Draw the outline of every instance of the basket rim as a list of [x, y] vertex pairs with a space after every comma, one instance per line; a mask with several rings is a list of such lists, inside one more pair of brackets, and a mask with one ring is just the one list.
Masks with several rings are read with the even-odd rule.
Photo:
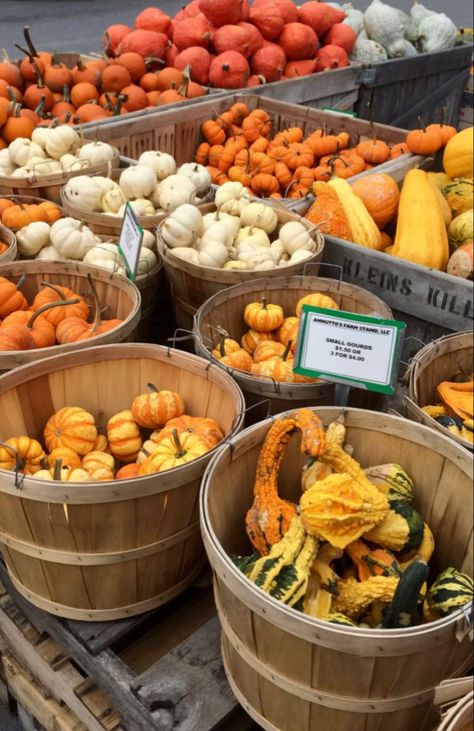
[[[212, 481], [220, 463], [229, 453], [231, 460], [239, 456], [239, 444], [257, 430], [268, 428], [273, 424], [274, 420], [294, 411], [290, 409], [244, 429], [219, 450], [213, 457], [206, 468], [202, 481], [199, 499], [200, 524], [206, 551], [209, 557], [208, 544], [215, 553], [224, 571], [231, 574], [233, 582], [237, 584], [241, 593], [238, 598], [253, 611], [258, 611], [251, 598], [269, 605], [274, 615], [281, 618], [281, 627], [290, 632], [284, 621], [290, 620], [295, 631], [290, 634], [307, 639], [311, 634], [311, 642], [315, 641], [315, 630], [327, 632], [334, 640], [338, 635], [351, 636], [361, 640], [373, 639], [379, 643], [424, 636], [429, 637], [434, 631], [452, 627], [468, 615], [473, 605], [472, 600], [467, 604], [446, 617], [424, 625], [397, 629], [367, 629], [333, 624], [308, 616], [284, 604], [255, 585], [233, 563], [217, 537], [210, 514], [208, 497]], [[440, 433], [435, 432], [425, 425], [414, 422], [409, 423], [432, 440], [440, 440], [448, 453], [452, 452], [458, 466], [465, 466], [465, 473], [470, 476], [472, 463], [465, 450]], [[362, 409], [349, 407], [325, 406], [323, 407], [307, 407], [317, 414], [328, 412], [335, 418], [343, 412], [346, 417], [367, 415], [391, 425], [407, 422], [402, 417], [380, 412], [368, 412]], [[216, 570], [214, 558], [211, 562], [212, 569]], [[249, 598], [247, 602], [242, 599], [242, 594]], [[268, 616], [264, 617], [267, 621], [271, 621]]]
[[[65, 354], [60, 358], [53, 356], [20, 366], [0, 377], [0, 395], [40, 376], [65, 370], [96, 361], [108, 361], [156, 357], [157, 362], [166, 358], [170, 358], [185, 364], [178, 367], [186, 369], [186, 363], [202, 368], [202, 376], [226, 387], [232, 394], [239, 409], [236, 414], [229, 432], [220, 443], [200, 457], [186, 464], [163, 472], [133, 478], [95, 483], [45, 481], [30, 475], [21, 480], [22, 495], [30, 499], [42, 501], [46, 495], [49, 502], [66, 503], [99, 503], [130, 499], [160, 492], [153, 484], [160, 480], [165, 483], [161, 490], [179, 487], [182, 482], [178, 477], [194, 473], [198, 476], [213, 454], [240, 431], [245, 415], [245, 401], [240, 387], [230, 376], [198, 356], [190, 353], [166, 346], [146, 343], [113, 343], [102, 345], [98, 345]], [[0, 480], [0, 492], [19, 495], [13, 479], [11, 489], [2, 485]], [[0, 478], [15, 474], [11, 471], [0, 470]], [[138, 489], [138, 481], [143, 482], [143, 489]], [[172, 484], [166, 479], [171, 476], [171, 481], [178, 484]], [[88, 495], [92, 496], [88, 501], [83, 498]]]

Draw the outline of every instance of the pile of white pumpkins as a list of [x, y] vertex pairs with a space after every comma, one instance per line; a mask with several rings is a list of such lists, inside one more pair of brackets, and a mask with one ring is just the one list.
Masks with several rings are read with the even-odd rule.
[[[104, 241], [92, 232], [90, 228], [80, 221], [70, 217], [60, 219], [51, 225], [44, 222], [32, 222], [17, 231], [17, 242], [20, 255], [24, 258], [58, 262], [63, 261], [82, 261], [87, 264], [107, 269], [125, 276], [126, 272], [123, 260], [116, 243]], [[136, 276], [144, 275], [154, 270], [158, 263], [156, 251], [156, 237], [151, 231], [145, 230], [137, 267]]]
[[297, 221], [290, 221], [280, 226], [277, 212], [270, 204], [252, 201], [246, 188], [238, 182], [226, 182], [216, 190], [214, 211], [204, 214], [195, 206], [185, 203], [173, 211], [159, 227], [158, 234], [167, 255], [172, 255], [199, 266], [232, 270], [265, 270], [292, 265], [312, 258], [317, 249], [316, 230], [311, 224]]
[[9, 146], [0, 151], [0, 176], [24, 178], [67, 172], [73, 172], [96, 167], [109, 163], [118, 163], [118, 150], [111, 145], [100, 141], [87, 142], [71, 127], [65, 125], [56, 127], [37, 127], [33, 132], [31, 139], [23, 138], [18, 138], [11, 142]]
[[171, 212], [184, 203], [192, 203], [199, 204], [210, 189], [211, 179], [209, 171], [203, 166], [196, 163], [186, 163], [177, 168], [176, 162], [172, 155], [158, 151], [149, 150], [141, 154], [138, 163], [123, 169], [117, 182], [108, 177], [83, 175], [71, 178], [63, 188], [63, 195], [66, 200], [82, 210], [121, 217], [124, 213], [128, 201], [138, 217], [154, 216], [165, 211]]

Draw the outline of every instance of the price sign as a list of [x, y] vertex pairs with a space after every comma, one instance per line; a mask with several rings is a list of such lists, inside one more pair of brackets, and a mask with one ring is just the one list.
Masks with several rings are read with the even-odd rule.
[[138, 222], [135, 214], [129, 202], [127, 202], [121, 228], [118, 246], [119, 251], [125, 262], [129, 278], [134, 281], [143, 239], [143, 229]]
[[321, 378], [359, 388], [393, 395], [405, 323], [330, 309], [317, 308], [305, 305], [302, 309], [294, 371], [299, 374]]

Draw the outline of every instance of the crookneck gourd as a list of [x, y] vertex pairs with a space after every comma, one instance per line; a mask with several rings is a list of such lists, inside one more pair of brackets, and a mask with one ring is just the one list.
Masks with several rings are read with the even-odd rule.
[[318, 417], [308, 409], [300, 409], [288, 416], [273, 423], [266, 437], [258, 459], [254, 489], [254, 501], [246, 516], [246, 529], [252, 545], [263, 555], [267, 554], [273, 544], [280, 541], [288, 529], [297, 512], [296, 504], [278, 497], [278, 475], [290, 437], [297, 430], [301, 435], [301, 450], [309, 456], [316, 458], [324, 453], [325, 445], [324, 431]]

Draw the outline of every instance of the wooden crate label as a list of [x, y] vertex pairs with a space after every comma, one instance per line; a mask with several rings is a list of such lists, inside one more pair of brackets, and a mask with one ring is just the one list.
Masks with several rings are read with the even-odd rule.
[[344, 281], [356, 284], [375, 293], [390, 306], [400, 311], [453, 330], [471, 329], [474, 318], [474, 306], [472, 286], [470, 282], [440, 273], [397, 259], [393, 259], [379, 252], [365, 250], [361, 247], [326, 237], [326, 243], [322, 261], [342, 266]]

